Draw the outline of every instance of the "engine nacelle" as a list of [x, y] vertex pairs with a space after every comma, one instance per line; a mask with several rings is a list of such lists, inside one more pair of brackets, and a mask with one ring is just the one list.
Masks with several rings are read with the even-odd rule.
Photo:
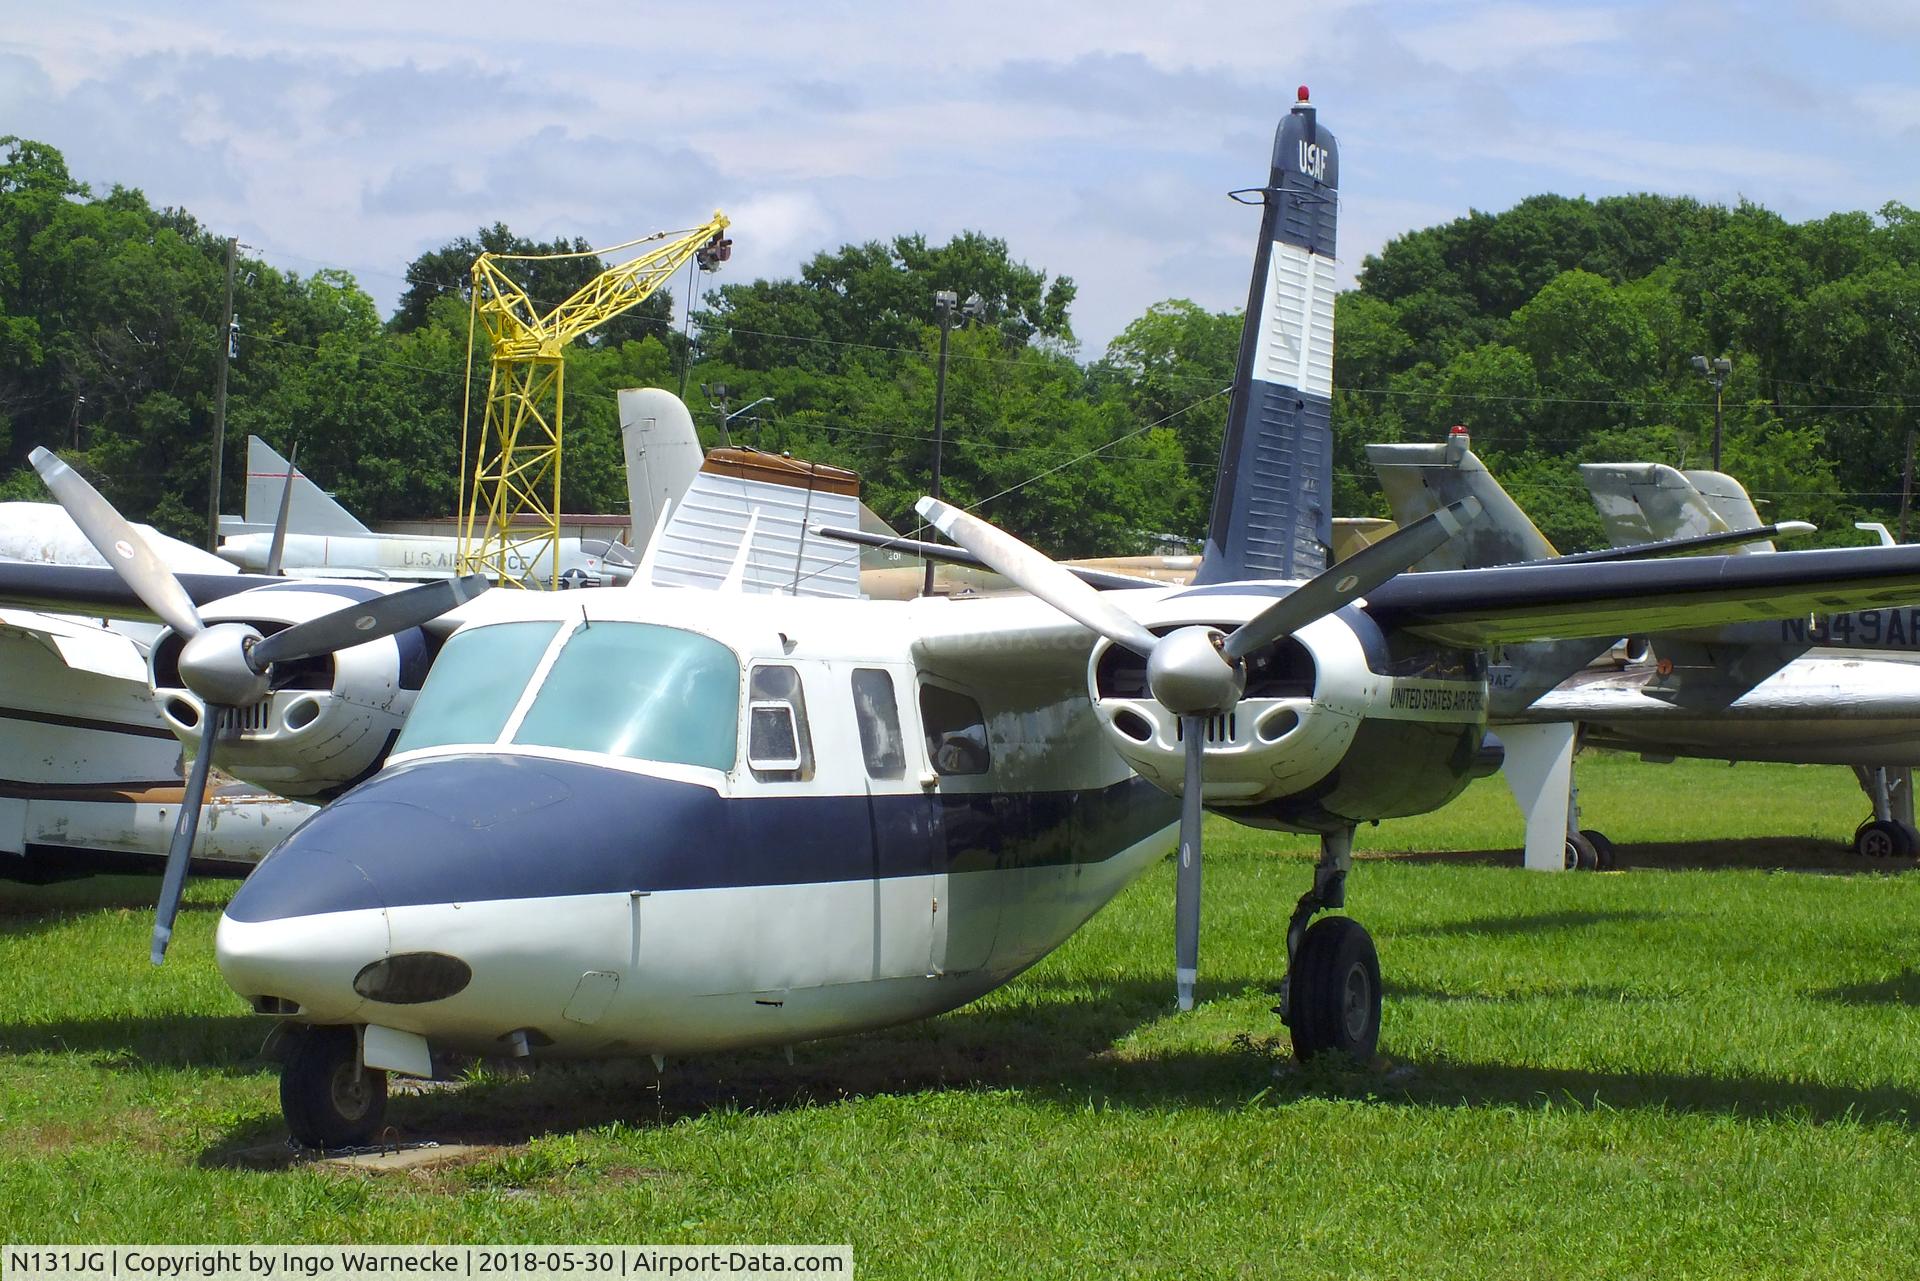
[[[1477, 656], [1422, 644], [1393, 655], [1379, 629], [1359, 611], [1345, 610], [1319, 619], [1247, 658], [1245, 695], [1231, 711], [1205, 720], [1204, 798], [1208, 808], [1255, 825], [1314, 831], [1421, 811], [1442, 803], [1489, 769], [1485, 736], [1486, 676]], [[1104, 639], [1089, 655], [1089, 683], [1095, 712], [1113, 748], [1141, 775], [1173, 795], [1182, 789], [1185, 750], [1182, 721], [1148, 693], [1144, 659]], [[1244, 619], [1232, 617], [1182, 617], [1175, 623], [1150, 622], [1157, 634], [1200, 622], [1229, 632]], [[1270, 596], [1255, 601], [1247, 616], [1272, 600]]]
[[[1372, 701], [1374, 678], [1354, 632], [1336, 621], [1323, 619], [1248, 657], [1246, 692], [1233, 711], [1205, 720], [1205, 798], [1210, 804], [1245, 805], [1297, 792], [1337, 768]], [[1090, 681], [1096, 712], [1114, 747], [1136, 772], [1171, 793], [1179, 794], [1184, 774], [1184, 738], [1181, 719], [1152, 698], [1146, 687], [1146, 662], [1125, 648], [1102, 640], [1090, 656]], [[1156, 625], [1156, 634], [1173, 629]]]
[[[337, 795], [378, 769], [399, 732], [430, 666], [434, 644], [421, 630], [415, 629], [330, 654], [274, 668], [276, 689], [262, 702], [240, 709], [236, 723], [222, 739], [215, 760], [227, 773], [291, 799], [323, 801]], [[199, 611], [206, 622], [248, 622], [266, 635], [385, 593], [362, 585], [292, 581], [240, 593], [208, 604]], [[201, 699], [182, 684], [177, 668], [183, 639], [169, 629], [154, 643], [149, 654], [149, 678], [163, 721], [190, 750], [198, 747], [205, 709]]]

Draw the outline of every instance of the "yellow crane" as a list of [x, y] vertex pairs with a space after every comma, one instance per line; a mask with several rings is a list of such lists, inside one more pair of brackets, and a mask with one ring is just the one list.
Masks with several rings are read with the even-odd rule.
[[[693, 258], [701, 270], [713, 271], [730, 256], [729, 220], [717, 210], [708, 222], [687, 232], [661, 232], [606, 249], [542, 255], [482, 254], [473, 265], [467, 403], [463, 411], [458, 560], [461, 572], [484, 572], [504, 586], [559, 586], [559, 528], [564, 396], [564, 348], [569, 342], [641, 303]], [[546, 313], [502, 269], [503, 262], [602, 255], [651, 244], [644, 253], [605, 271]], [[471, 431], [472, 344], [483, 327], [488, 338], [491, 364], [483, 424], [477, 434]]]

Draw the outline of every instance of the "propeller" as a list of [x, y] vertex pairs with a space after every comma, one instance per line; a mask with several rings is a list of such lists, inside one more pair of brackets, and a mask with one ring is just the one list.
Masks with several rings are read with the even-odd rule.
[[374, 641], [427, 623], [491, 586], [483, 574], [443, 580], [347, 606], [265, 637], [255, 628], [242, 622], [205, 623], [183, 585], [143, 538], [86, 480], [49, 450], [37, 447], [30, 456], [31, 464], [86, 537], [153, 613], [187, 640], [178, 659], [181, 679], [205, 704], [201, 736], [169, 850], [156, 913], [151, 959], [159, 965], [168, 946], [184, 886], [214, 748], [235, 711], [267, 699], [275, 687], [276, 666]]
[[1185, 751], [1176, 890], [1176, 979], [1179, 1009], [1191, 1010], [1198, 962], [1201, 891], [1204, 741], [1208, 718], [1231, 711], [1243, 695], [1246, 677], [1244, 660], [1251, 654], [1291, 634], [1374, 589], [1432, 553], [1481, 512], [1480, 501], [1470, 496], [1437, 510], [1322, 572], [1229, 633], [1204, 625], [1185, 626], [1159, 637], [1060, 565], [985, 521], [928, 496], [916, 503], [917, 514], [1007, 578], [1089, 628], [1146, 659], [1148, 687], [1154, 699], [1178, 716]]

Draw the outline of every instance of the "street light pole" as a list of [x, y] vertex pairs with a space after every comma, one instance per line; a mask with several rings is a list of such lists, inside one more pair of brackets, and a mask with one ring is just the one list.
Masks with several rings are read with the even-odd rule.
[[1691, 362], [1694, 370], [1711, 381], [1715, 391], [1715, 425], [1712, 452], [1712, 467], [1715, 472], [1721, 471], [1723, 423], [1723, 390], [1732, 367], [1729, 358], [1721, 357], [1710, 360], [1705, 355], [1695, 355]]
[[[936, 398], [934, 424], [935, 431], [930, 494], [937, 501], [941, 498], [944, 431], [944, 404], [950, 333], [954, 309], [958, 302], [958, 295], [952, 290], [938, 290], [935, 295], [935, 307], [940, 333], [936, 382]], [[933, 594], [935, 562], [929, 557], [925, 562], [923, 595]]]

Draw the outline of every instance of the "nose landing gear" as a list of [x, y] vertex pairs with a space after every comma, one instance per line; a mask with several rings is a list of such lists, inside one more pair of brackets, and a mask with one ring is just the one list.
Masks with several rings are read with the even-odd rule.
[[1323, 835], [1312, 888], [1298, 900], [1287, 931], [1288, 973], [1281, 986], [1281, 1004], [1275, 1008], [1289, 1028], [1295, 1056], [1303, 1062], [1330, 1053], [1364, 1064], [1372, 1058], [1377, 1048], [1381, 1021], [1381, 979], [1376, 950], [1366, 929], [1350, 917], [1328, 917], [1308, 924], [1317, 912], [1344, 907], [1344, 883], [1351, 866], [1352, 828]]
[[293, 1137], [303, 1146], [326, 1149], [364, 1145], [381, 1129], [387, 1098], [387, 1073], [362, 1066], [359, 1030], [347, 1025], [305, 1025], [289, 1029], [280, 1083], [281, 1108]]

